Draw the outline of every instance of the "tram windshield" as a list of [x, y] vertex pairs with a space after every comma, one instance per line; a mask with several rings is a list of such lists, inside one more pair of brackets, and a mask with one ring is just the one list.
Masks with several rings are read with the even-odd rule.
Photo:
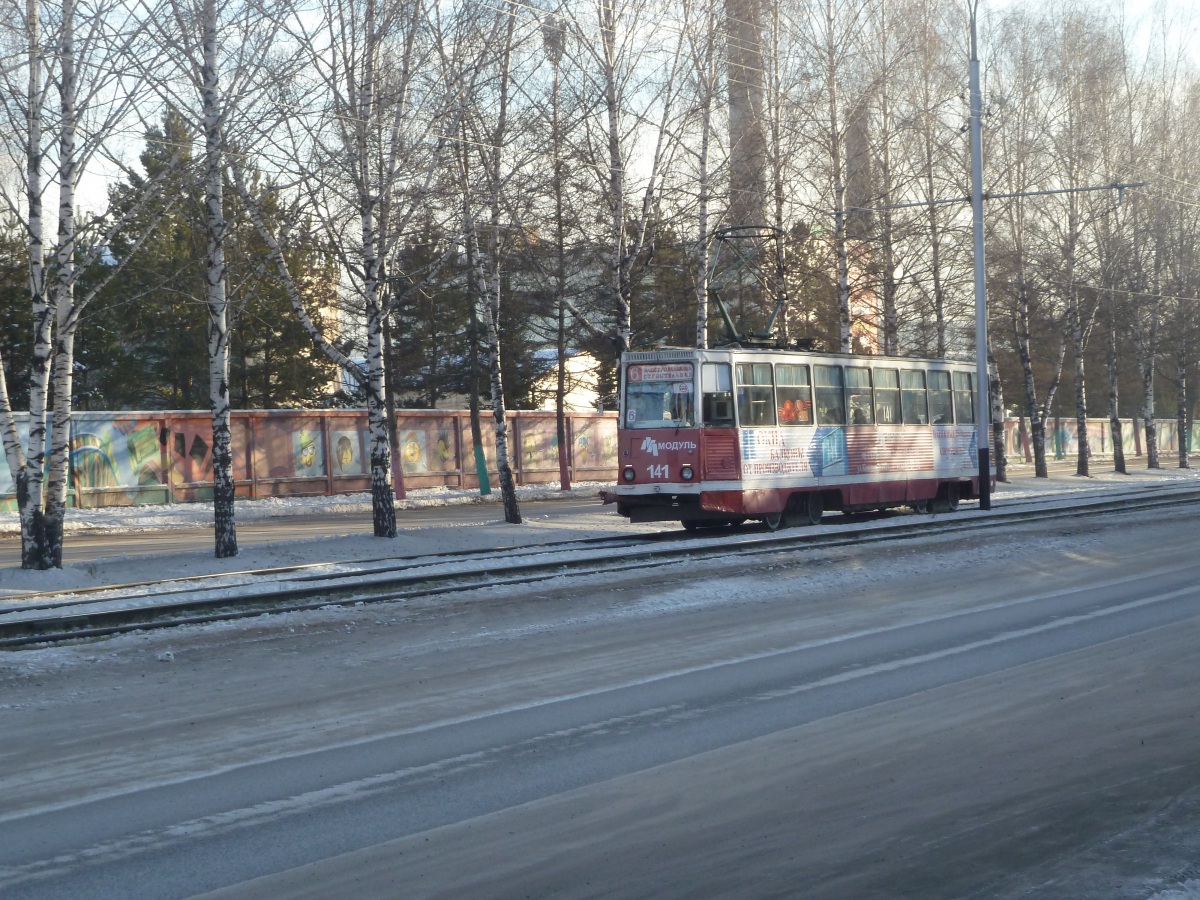
[[675, 363], [631, 364], [626, 371], [626, 392], [624, 408], [625, 427], [639, 429], [689, 427], [695, 425], [695, 371], [693, 362]]

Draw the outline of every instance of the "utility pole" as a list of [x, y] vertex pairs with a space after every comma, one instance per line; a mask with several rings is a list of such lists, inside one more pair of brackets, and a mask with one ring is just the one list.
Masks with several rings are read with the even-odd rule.
[[979, 482], [980, 510], [991, 510], [990, 432], [988, 390], [990, 383], [987, 362], [987, 314], [984, 245], [982, 173], [982, 108], [977, 35], [977, 20], [978, 0], [968, 0], [970, 13], [970, 108], [971, 196], [973, 225], [976, 332], [976, 389], [975, 393]]

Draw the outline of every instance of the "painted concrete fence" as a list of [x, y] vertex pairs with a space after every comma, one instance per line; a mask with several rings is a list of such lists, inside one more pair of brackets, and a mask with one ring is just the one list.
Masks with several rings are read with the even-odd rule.
[[[1079, 442], [1076, 419], [1051, 419], [1047, 421], [1046, 438], [1046, 455], [1052, 459], [1077, 458]], [[1112, 457], [1114, 447], [1108, 419], [1088, 419], [1086, 425], [1090, 454], [1094, 457]], [[1010, 419], [1005, 421], [1005, 448], [1008, 459], [1033, 461], [1027, 421], [1025, 435], [1021, 434], [1018, 420]], [[1169, 465], [1177, 453], [1179, 432], [1177, 419], [1158, 419], [1156, 423], [1160, 464]], [[1127, 458], [1144, 457], [1144, 420], [1126, 419], [1122, 421], [1122, 447]], [[1200, 424], [1193, 424], [1188, 449], [1198, 446], [1197, 439], [1200, 435]]]
[[[148, 412], [83, 412], [74, 414], [71, 443], [71, 503], [81, 507], [189, 502], [212, 499], [211, 420], [206, 412]], [[233, 415], [234, 471], [238, 496], [251, 498], [349, 493], [370, 490], [366, 413], [346, 410], [292, 411], [237, 411]], [[398, 450], [406, 489], [435, 487], [478, 488], [467, 411], [405, 410], [397, 412]], [[514, 473], [519, 484], [553, 483], [559, 479], [555, 414], [520, 410], [510, 414], [510, 444]], [[571, 413], [568, 417], [568, 439], [571, 449], [572, 478], [581, 481], [615, 481], [617, 414]], [[1070, 458], [1078, 452], [1075, 420], [1050, 420], [1046, 448], [1050, 457]], [[1087, 425], [1093, 456], [1111, 456], [1112, 446], [1107, 419], [1091, 419]], [[1159, 420], [1159, 451], [1167, 465], [1177, 452], [1177, 428], [1175, 420]], [[1010, 459], [1025, 459], [1027, 441], [1022, 441], [1016, 419], [1005, 422], [1005, 448]], [[1127, 419], [1122, 433], [1127, 457], [1144, 455], [1142, 429]], [[16, 510], [12, 483], [5, 468], [0, 468], [0, 511]], [[495, 485], [494, 433], [490, 417], [483, 418], [485, 456]], [[1198, 426], [1194, 426], [1190, 447], [1197, 446]], [[28, 421], [18, 420], [25, 437]]]
[[[176, 503], [212, 499], [211, 418], [203, 411], [166, 412], [81, 412], [73, 415], [70, 458], [71, 503], [80, 507]], [[367, 422], [365, 412], [347, 410], [233, 412], [234, 477], [238, 496], [250, 498], [350, 493], [370, 490]], [[435, 487], [478, 488], [467, 411], [406, 410], [397, 412], [398, 451], [406, 489]], [[553, 412], [520, 411], [509, 414], [510, 457], [518, 485], [559, 481], [556, 423]], [[567, 421], [573, 480], [610, 482], [616, 478], [616, 413], [570, 413]], [[494, 427], [490, 416], [482, 417], [484, 452], [496, 486]], [[15, 511], [14, 488], [5, 466], [0, 469], [0, 510]], [[24, 440], [29, 422], [18, 419]]]

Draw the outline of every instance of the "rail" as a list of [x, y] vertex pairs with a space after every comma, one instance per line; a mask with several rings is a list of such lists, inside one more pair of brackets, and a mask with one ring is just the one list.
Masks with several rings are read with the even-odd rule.
[[516, 547], [401, 558], [382, 558], [338, 564], [323, 563], [195, 577], [175, 582], [143, 582], [77, 591], [25, 595], [19, 605], [0, 613], [0, 649], [13, 650], [33, 645], [95, 638], [133, 631], [203, 624], [277, 613], [402, 601], [483, 589], [535, 583], [564, 576], [611, 575], [682, 560], [705, 560], [779, 553], [784, 551], [856, 545], [1006, 527], [1025, 522], [1138, 512], [1200, 502], [1200, 489], [1172, 488], [1069, 499], [1054, 508], [1016, 501], [987, 513], [971, 515], [964, 510], [932, 516], [914, 515], [862, 521], [841, 529], [801, 528], [772, 533], [749, 528], [743, 530], [715, 529], [692, 534], [676, 531], [619, 538], [595, 538]]

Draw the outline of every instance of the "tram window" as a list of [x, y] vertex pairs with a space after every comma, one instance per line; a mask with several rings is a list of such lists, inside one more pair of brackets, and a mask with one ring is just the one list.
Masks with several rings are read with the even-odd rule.
[[808, 367], [804, 365], [778, 364], [775, 368], [779, 423], [783, 426], [812, 425], [812, 398]]
[[844, 397], [842, 370], [840, 366], [816, 365], [814, 369], [815, 397], [818, 413], [818, 424], [827, 425], [846, 425], [845, 395]]
[[736, 365], [737, 383], [737, 404], [739, 421], [742, 426], [755, 427], [770, 427], [776, 424], [773, 386], [772, 381], [772, 366], [768, 363], [745, 363]]
[[943, 371], [930, 371], [928, 375], [928, 386], [929, 412], [932, 424], [952, 424], [954, 420], [950, 373]]
[[695, 424], [694, 391], [694, 369], [692, 363], [630, 365], [626, 371], [625, 424], [626, 428], [670, 428], [691, 427]]
[[729, 364], [717, 363], [703, 363], [701, 371], [702, 405], [703, 421], [705, 425], [730, 427], [734, 425], [733, 397], [731, 385], [731, 373]]
[[901, 420], [900, 407], [899, 375], [896, 369], [873, 369], [875, 411], [877, 424], [899, 424]]
[[845, 367], [845, 387], [850, 424], [874, 424], [870, 369], [863, 367]]
[[957, 422], [961, 424], [971, 424], [975, 423], [974, 406], [974, 377], [972, 373], [964, 372], [952, 372], [953, 382], [953, 401]]
[[929, 424], [928, 409], [925, 385], [925, 372], [917, 370], [901, 370], [901, 403], [903, 424]]

